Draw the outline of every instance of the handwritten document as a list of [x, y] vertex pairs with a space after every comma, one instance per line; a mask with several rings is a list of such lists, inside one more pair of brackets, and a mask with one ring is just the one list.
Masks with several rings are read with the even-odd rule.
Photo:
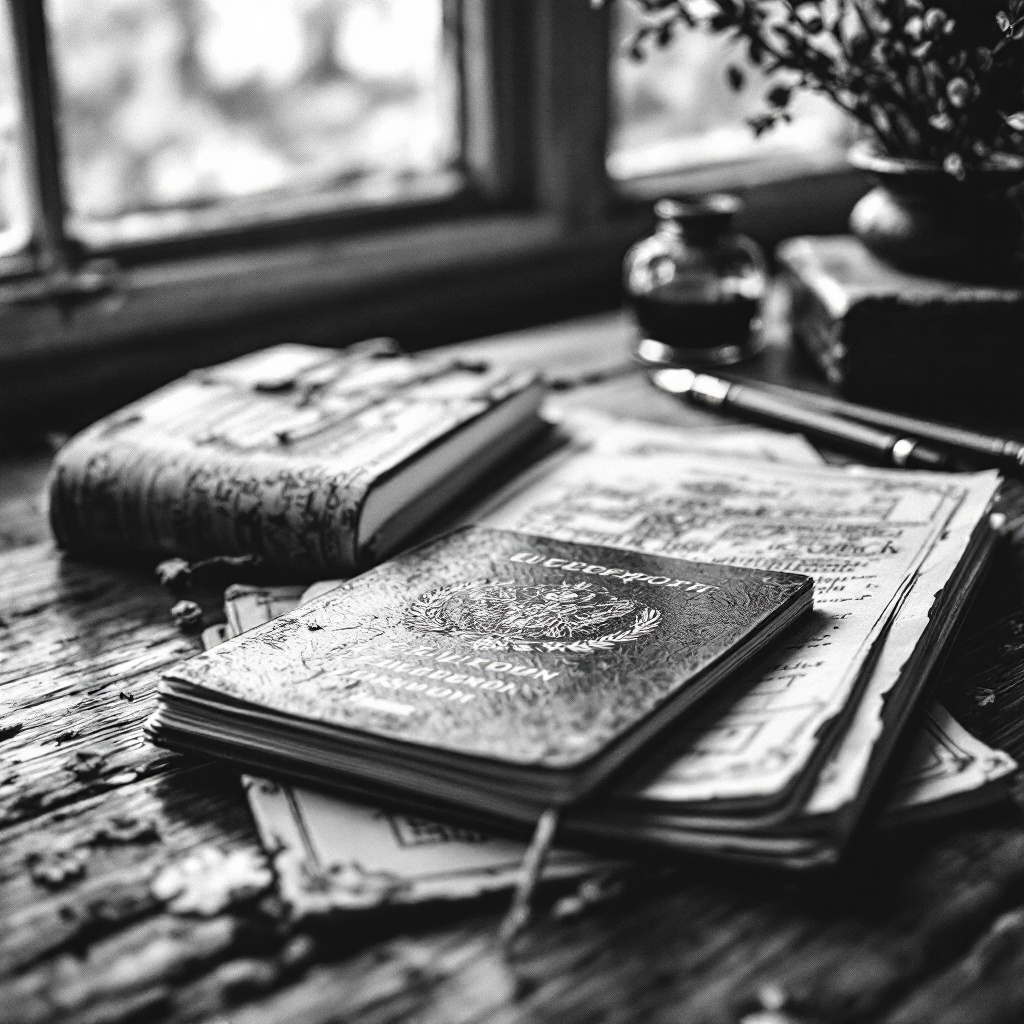
[[[810, 814], [831, 813], [854, 800], [874, 745], [882, 733], [883, 714], [888, 696], [929, 622], [937, 593], [949, 580], [977, 522], [985, 516], [989, 498], [985, 490], [974, 488], [967, 493], [934, 546], [918, 570], [892, 624], [869, 679], [855, 717], [835, 754], [822, 772], [807, 808]], [[1017, 765], [1005, 752], [989, 750], [972, 759], [957, 752], [964, 746], [963, 737], [969, 737], [939, 704], [929, 705], [927, 718], [911, 759], [918, 783], [908, 791], [906, 777], [894, 799], [913, 796], [918, 804], [937, 799], [952, 779], [969, 786], [973, 776], [979, 784], [1010, 774]]]

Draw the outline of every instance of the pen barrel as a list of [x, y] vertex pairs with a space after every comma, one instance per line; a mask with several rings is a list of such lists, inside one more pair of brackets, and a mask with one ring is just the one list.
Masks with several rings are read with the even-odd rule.
[[870, 450], [883, 459], [888, 456], [899, 437], [874, 427], [850, 421], [844, 421], [813, 409], [800, 407], [766, 392], [734, 384], [729, 389], [726, 405], [753, 418], [778, 426], [790, 427], [857, 451]]
[[802, 391], [772, 384], [763, 386], [770, 392], [785, 400], [847, 419], [871, 425], [902, 436], [916, 438], [948, 450], [977, 465], [995, 467], [1018, 472], [1024, 468], [1024, 446], [1021, 442], [986, 434], [953, 425], [861, 405], [831, 396]]
[[858, 455], [870, 454], [879, 461], [910, 468], [943, 469], [947, 463], [945, 457], [897, 434], [853, 421], [845, 420], [811, 408], [803, 408], [767, 392], [733, 383], [720, 404], [771, 425], [792, 428], [847, 452]]

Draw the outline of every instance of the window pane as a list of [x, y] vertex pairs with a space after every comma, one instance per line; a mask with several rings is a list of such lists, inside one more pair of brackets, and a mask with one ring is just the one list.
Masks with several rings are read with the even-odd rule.
[[457, 57], [452, 30], [443, 17], [443, 0], [47, 0], [59, 88], [70, 208], [79, 219], [94, 220], [175, 208], [207, 206], [242, 197], [341, 195], [353, 205], [448, 193], [459, 186], [460, 128]]
[[[779, 158], [798, 156], [820, 163], [838, 162], [851, 138], [843, 114], [821, 96], [799, 95], [792, 102], [793, 124], [778, 126], [757, 139], [745, 120], [764, 111], [764, 81], [743, 58], [743, 50], [723, 38], [680, 27], [673, 41], [666, 48], [654, 48], [639, 62], [628, 56], [626, 43], [639, 23], [639, 14], [627, 1], [613, 4], [612, 119], [607, 170], [613, 179], [622, 180], [719, 163], [767, 156]], [[724, 73], [729, 62], [743, 68], [747, 79], [745, 88], [737, 94], [727, 84]]]
[[0, 253], [6, 253], [27, 243], [29, 217], [23, 164], [21, 106], [16, 57], [8, 4], [0, 1]]

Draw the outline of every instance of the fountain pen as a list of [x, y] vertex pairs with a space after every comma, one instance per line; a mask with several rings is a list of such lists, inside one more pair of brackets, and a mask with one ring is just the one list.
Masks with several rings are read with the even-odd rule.
[[660, 369], [651, 374], [651, 382], [661, 390], [695, 404], [734, 414], [738, 417], [800, 432], [826, 445], [859, 457], [901, 468], [940, 470], [949, 468], [950, 462], [947, 456], [924, 445], [917, 439], [832, 415], [817, 409], [803, 407], [777, 394], [687, 369]]

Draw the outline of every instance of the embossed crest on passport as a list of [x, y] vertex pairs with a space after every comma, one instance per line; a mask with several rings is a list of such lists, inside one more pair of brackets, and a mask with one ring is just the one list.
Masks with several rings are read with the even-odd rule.
[[423, 594], [408, 606], [404, 618], [406, 626], [421, 632], [450, 637], [475, 650], [552, 651], [581, 654], [612, 649], [615, 645], [633, 643], [653, 633], [661, 623], [662, 613], [631, 598], [620, 596], [592, 582], [522, 585], [511, 581], [479, 580], [440, 587]]

